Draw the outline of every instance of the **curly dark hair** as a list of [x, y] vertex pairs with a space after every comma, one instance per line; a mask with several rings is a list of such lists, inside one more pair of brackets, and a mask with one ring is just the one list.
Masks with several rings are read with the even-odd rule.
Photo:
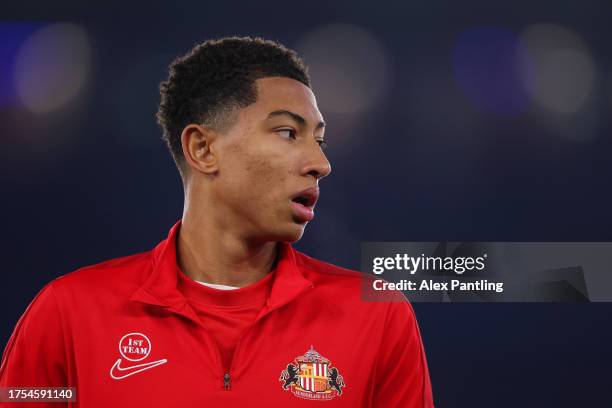
[[185, 55], [174, 60], [170, 66], [168, 79], [160, 84], [161, 99], [157, 115], [157, 120], [163, 130], [163, 137], [181, 173], [184, 169], [184, 158], [181, 143], [181, 133], [189, 123], [199, 123], [218, 131], [222, 131], [230, 125], [238, 109], [245, 107], [257, 101], [256, 79], [268, 77], [286, 77], [294, 79], [310, 87], [310, 82], [306, 66], [296, 53], [277, 42], [252, 37], [228, 37], [206, 41], [197, 45]]

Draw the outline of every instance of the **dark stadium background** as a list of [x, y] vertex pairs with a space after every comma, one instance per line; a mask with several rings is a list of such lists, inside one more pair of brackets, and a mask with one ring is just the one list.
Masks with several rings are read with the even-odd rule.
[[[299, 49], [311, 66], [314, 88], [326, 120], [332, 175], [321, 183], [322, 196], [315, 219], [297, 247], [314, 257], [358, 269], [361, 241], [612, 241], [612, 159], [612, 25], [612, 3], [605, 1], [530, 1], [300, 2], [141, 2], [81, 2], [60, 0], [52, 2], [21, 1], [2, 4], [0, 18], [0, 161], [2, 232], [2, 281], [0, 292], [0, 342], [4, 347], [17, 320], [37, 291], [49, 280], [82, 266], [152, 248], [181, 215], [183, 189], [154, 119], [158, 85], [170, 61], [200, 40], [232, 34], [265, 36]], [[428, 357], [436, 404], [440, 407], [600, 407], [610, 405], [612, 345], [611, 304], [445, 304], [414, 304]]]

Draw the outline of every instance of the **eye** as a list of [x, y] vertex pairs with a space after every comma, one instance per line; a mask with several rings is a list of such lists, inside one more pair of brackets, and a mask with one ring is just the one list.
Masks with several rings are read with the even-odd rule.
[[316, 140], [319, 145], [322, 149], [325, 149], [327, 146], [327, 142], [323, 139], [318, 139]]
[[283, 137], [285, 138], [292, 139], [296, 139], [296, 131], [293, 129], [287, 128], [283, 128], [285, 129], [277, 129], [276, 132], [277, 133]]

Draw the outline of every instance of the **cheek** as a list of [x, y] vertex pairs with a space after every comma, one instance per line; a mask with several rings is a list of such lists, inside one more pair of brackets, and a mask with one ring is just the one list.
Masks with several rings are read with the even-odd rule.
[[282, 165], [277, 159], [265, 159], [260, 156], [248, 161], [245, 166], [243, 178], [246, 182], [244, 188], [259, 196], [262, 199], [279, 194], [284, 194], [288, 177], [290, 173], [286, 167]]
[[276, 211], [274, 202], [279, 202], [293, 192], [290, 183], [295, 172], [295, 160], [292, 159], [286, 146], [280, 144], [264, 143], [248, 143], [254, 140], [254, 136], [246, 142], [236, 144], [229, 147], [225, 156], [220, 175], [222, 179], [220, 185], [224, 186], [226, 198], [244, 210], [251, 211], [265, 212]]

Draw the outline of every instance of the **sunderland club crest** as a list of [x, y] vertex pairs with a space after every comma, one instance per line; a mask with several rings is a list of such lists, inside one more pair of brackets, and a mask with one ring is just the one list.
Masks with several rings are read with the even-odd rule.
[[342, 394], [342, 387], [346, 387], [344, 381], [337, 368], [332, 366], [331, 361], [320, 355], [311, 345], [310, 349], [301, 356], [296, 357], [294, 361], [288, 364], [285, 370], [283, 370], [279, 379], [283, 382], [282, 386], [284, 390], [290, 390], [295, 396], [306, 399], [317, 400], [329, 400]]

